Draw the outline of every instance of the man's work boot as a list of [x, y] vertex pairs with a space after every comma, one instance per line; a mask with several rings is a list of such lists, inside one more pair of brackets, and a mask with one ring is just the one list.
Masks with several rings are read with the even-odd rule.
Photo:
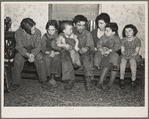
[[69, 80], [68, 84], [63, 88], [66, 90], [71, 90], [74, 86], [74, 81], [73, 80]]

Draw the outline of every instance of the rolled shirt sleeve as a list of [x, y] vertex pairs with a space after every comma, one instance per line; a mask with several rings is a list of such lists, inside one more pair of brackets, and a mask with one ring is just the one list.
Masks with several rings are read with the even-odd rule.
[[93, 38], [91, 33], [87, 31], [85, 34], [86, 36], [86, 46], [84, 46], [92, 50], [94, 49], [94, 45]]

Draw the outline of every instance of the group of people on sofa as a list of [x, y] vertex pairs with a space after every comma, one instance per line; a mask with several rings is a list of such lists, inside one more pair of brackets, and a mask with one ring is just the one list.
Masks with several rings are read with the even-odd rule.
[[[17, 52], [15, 56], [14, 62], [14, 66], [12, 69], [12, 85], [10, 86], [10, 90], [13, 91], [17, 90], [20, 86], [21, 80], [21, 73], [23, 69], [24, 62], [27, 60], [34, 63], [36, 67], [40, 83], [41, 81], [41, 87], [49, 91], [50, 91], [52, 87], [57, 87], [57, 84], [55, 80], [56, 75], [62, 76], [62, 81], [69, 81], [64, 87], [65, 90], [71, 90], [75, 83], [75, 74], [74, 70], [84, 70], [85, 84], [85, 91], [91, 91], [95, 89], [104, 90], [110, 90], [118, 72], [120, 68], [120, 79], [119, 85], [121, 89], [125, 89], [125, 83], [124, 79], [126, 64], [129, 60], [132, 74], [132, 80], [131, 85], [132, 89], [136, 89], [136, 71], [137, 67], [136, 62], [139, 57], [139, 52], [141, 45], [140, 39], [136, 36], [138, 31], [134, 25], [130, 24], [125, 26], [122, 32], [123, 39], [120, 39], [118, 32], [118, 25], [114, 22], [110, 22], [110, 16], [106, 13], [102, 13], [97, 16], [95, 20], [97, 28], [90, 32], [86, 30], [86, 25], [88, 21], [86, 17], [82, 15], [78, 15], [74, 17], [72, 22], [68, 21], [62, 22], [59, 26], [57, 20], [49, 20], [46, 25], [46, 29], [47, 33], [42, 36], [40, 30], [36, 28], [36, 23], [30, 18], [24, 18], [21, 22], [19, 27], [15, 34], [16, 43], [16, 47]], [[102, 71], [98, 82], [95, 82], [94, 77], [93, 70]], [[103, 86], [103, 82], [106, 78], [111, 69], [109, 83], [105, 86]]]

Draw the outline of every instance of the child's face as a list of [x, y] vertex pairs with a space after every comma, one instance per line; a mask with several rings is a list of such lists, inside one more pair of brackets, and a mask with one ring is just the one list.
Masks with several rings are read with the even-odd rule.
[[114, 32], [113, 32], [111, 28], [107, 27], [105, 29], [105, 35], [106, 37], [110, 37], [114, 35], [116, 33]]
[[54, 26], [49, 26], [49, 28], [47, 30], [48, 34], [53, 35], [54, 35], [57, 30], [56, 30]]
[[98, 22], [98, 26], [101, 31], [103, 31], [105, 29], [106, 23], [105, 24], [104, 20], [99, 20]]
[[66, 25], [64, 31], [63, 29], [64, 34], [69, 35], [71, 35], [73, 31], [73, 26], [71, 25]]
[[130, 38], [134, 36], [134, 32], [132, 28], [126, 28], [125, 30], [125, 34], [127, 38]]
[[36, 27], [34, 25], [31, 29], [31, 34], [34, 34], [36, 31]]

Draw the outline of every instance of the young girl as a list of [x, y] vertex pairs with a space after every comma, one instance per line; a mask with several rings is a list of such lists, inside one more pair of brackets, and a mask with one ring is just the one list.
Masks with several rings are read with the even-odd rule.
[[105, 27], [105, 35], [102, 36], [97, 43], [97, 47], [98, 51], [95, 55], [95, 59], [94, 60], [96, 64], [94, 64], [94, 67], [97, 69], [96, 67], [99, 67], [102, 59], [102, 56], [107, 55], [105, 56], [109, 56], [109, 63], [110, 61], [113, 65], [113, 71], [117, 71], [118, 69], [118, 62], [119, 56], [116, 51], [118, 51], [120, 48], [120, 39], [118, 35], [118, 28], [117, 24], [113, 22], [112, 24], [112, 22], [108, 24]]
[[125, 87], [124, 79], [126, 64], [128, 60], [130, 63], [132, 75], [132, 80], [131, 87], [132, 89], [136, 88], [135, 79], [136, 81], [136, 67], [137, 69], [136, 61], [139, 56], [139, 51], [141, 46], [141, 42], [139, 38], [136, 37], [136, 35], [138, 31], [136, 27], [134, 25], [130, 24], [124, 27], [122, 35], [123, 35], [121, 50], [122, 54], [121, 62], [120, 67], [120, 88], [124, 89]]
[[79, 67], [81, 64], [79, 54], [78, 55], [79, 47], [78, 49], [79, 42], [76, 35], [74, 34], [73, 33], [73, 26], [71, 22], [63, 22], [61, 25], [61, 30], [62, 32], [59, 36], [57, 40], [57, 46], [60, 47], [64, 48], [64, 50], [66, 46], [67, 48], [67, 44], [68, 44], [74, 47], [75, 48], [71, 48], [69, 51], [74, 65]]
[[47, 33], [44, 34], [42, 38], [42, 51], [44, 55], [44, 59], [46, 64], [46, 68], [47, 76], [51, 77], [50, 78], [49, 82], [52, 86], [56, 86], [56, 81], [54, 80], [55, 76], [55, 74], [59, 75], [60, 77], [61, 73], [61, 69], [60, 54], [59, 52], [54, 51], [51, 45], [52, 45], [52, 41], [56, 39], [58, 36], [58, 25], [56, 20], [49, 20], [46, 25], [46, 27]]

